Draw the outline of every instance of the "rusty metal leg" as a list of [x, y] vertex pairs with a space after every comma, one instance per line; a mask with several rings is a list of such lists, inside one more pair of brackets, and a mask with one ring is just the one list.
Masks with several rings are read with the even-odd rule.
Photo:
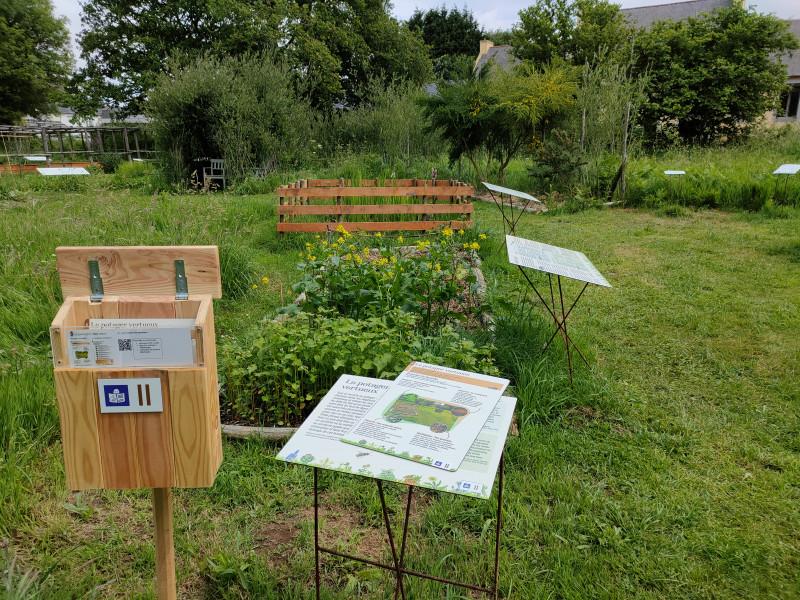
[[567, 356], [570, 385], [573, 381], [573, 373], [570, 344], [570, 339], [567, 332], [566, 315], [563, 298], [563, 294], [560, 276], [557, 276], [558, 288], [560, 300], [562, 318], [561, 321], [565, 347]]
[[408, 489], [406, 505], [404, 517], [403, 531], [399, 559], [399, 564], [400, 574], [397, 579], [394, 596], [395, 600], [397, 599], [403, 587], [402, 570], [404, 567], [404, 560], [406, 547], [408, 528], [412, 497], [414, 486], [409, 486]]
[[500, 539], [502, 524], [502, 509], [504, 478], [504, 453], [502, 453], [500, 458], [499, 465], [498, 497], [497, 510], [495, 541], [495, 554], [494, 579], [492, 588], [495, 600], [499, 599], [499, 575], [500, 553]]
[[318, 470], [315, 466], [313, 470], [313, 478], [314, 514], [314, 540], [315, 562], [315, 579], [316, 599], [320, 600], [320, 556], [319, 533], [319, 524], [318, 509], [319, 505], [318, 500]]
[[402, 584], [402, 578], [403, 572], [400, 566], [398, 557], [394, 542], [388, 511], [386, 504], [381, 480], [376, 479], [384, 520], [388, 539], [393, 561], [394, 569], [397, 580], [400, 584], [401, 597], [405, 600], [405, 590]]

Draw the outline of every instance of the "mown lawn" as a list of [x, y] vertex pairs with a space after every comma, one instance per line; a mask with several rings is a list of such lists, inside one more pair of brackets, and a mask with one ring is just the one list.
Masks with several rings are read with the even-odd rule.
[[[481, 251], [497, 328], [498, 363], [503, 367], [513, 352], [530, 366], [517, 383], [519, 435], [508, 442], [502, 593], [507, 598], [800, 598], [800, 211], [769, 219], [762, 214], [691, 212], [676, 218], [638, 210], [589, 211], [573, 215], [524, 216], [517, 234], [586, 252], [615, 288], [589, 290], [571, 319], [573, 337], [589, 355], [593, 369], [578, 368], [575, 388], [568, 387], [560, 345], [543, 357], [535, 350], [548, 333], [544, 313], [521, 300], [522, 278], [506, 264], [498, 215], [490, 205], [477, 205], [477, 226], [491, 235]], [[218, 243], [224, 250], [224, 273], [241, 288], [217, 305], [218, 335], [234, 336], [290, 300], [299, 240], [275, 236], [275, 196], [146, 196], [124, 191], [95, 190], [78, 193], [30, 192], [0, 203], [0, 535], [0, 556], [10, 588], [49, 598], [153, 598], [154, 557], [149, 494], [143, 491], [72, 494], [65, 489], [46, 330], [59, 302], [52, 251], [56, 245]], [[213, 489], [178, 491], [175, 511], [180, 595], [184, 598], [312, 598], [311, 471], [273, 461], [278, 445], [252, 441], [225, 443], [225, 460]], [[492, 566], [493, 503], [421, 492], [409, 540], [410, 567], [487, 584]], [[387, 559], [377, 494], [369, 481], [326, 474], [322, 479], [325, 541]], [[326, 598], [389, 598], [393, 588], [373, 568], [325, 558]], [[411, 598], [472, 597], [427, 583], [413, 583]], [[238, 273], [250, 265], [256, 283], [266, 274], [270, 282], [255, 289]], [[403, 487], [389, 485], [391, 505], [399, 510]]]

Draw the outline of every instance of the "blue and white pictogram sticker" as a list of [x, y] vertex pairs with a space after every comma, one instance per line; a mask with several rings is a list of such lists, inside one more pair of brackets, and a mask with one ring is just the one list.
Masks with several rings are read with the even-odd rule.
[[124, 384], [103, 385], [103, 402], [108, 406], [121, 407], [126, 406], [130, 406], [130, 398], [128, 389], [128, 385]]
[[161, 382], [160, 378], [126, 378], [122, 379], [98, 379], [98, 394], [100, 405], [100, 412], [104, 414], [123, 413], [140, 413], [163, 412], [163, 403]]

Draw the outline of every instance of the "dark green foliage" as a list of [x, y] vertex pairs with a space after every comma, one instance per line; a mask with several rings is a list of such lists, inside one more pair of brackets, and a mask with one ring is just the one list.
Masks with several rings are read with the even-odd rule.
[[437, 59], [445, 56], [468, 55], [474, 58], [478, 53], [482, 32], [472, 13], [466, 7], [462, 10], [455, 8], [449, 9], [443, 6], [437, 9], [433, 9], [423, 12], [417, 8], [407, 23], [410, 30], [419, 34], [429, 49], [430, 58]]
[[172, 181], [186, 181], [195, 170], [203, 168], [201, 160], [212, 158], [224, 158], [227, 175], [233, 182], [242, 179], [256, 168], [291, 167], [307, 153], [311, 121], [310, 107], [292, 91], [290, 68], [266, 54], [218, 59], [211, 57], [198, 58], [190, 65], [182, 68], [177, 64], [173, 65], [169, 74], [161, 75], [153, 92], [147, 109], [153, 120], [153, 130], [156, 147], [163, 153], [167, 174]]
[[98, 163], [104, 173], [114, 173], [121, 164], [122, 162], [122, 158], [119, 154], [107, 152], [96, 156], [94, 161]]
[[477, 346], [446, 326], [434, 339], [418, 334], [417, 316], [399, 311], [391, 311], [383, 315], [357, 320], [323, 312], [318, 314], [302, 313], [282, 321], [265, 321], [245, 337], [223, 343], [220, 348], [220, 369], [227, 400], [240, 415], [273, 425], [295, 425], [309, 413], [340, 375], [347, 374], [393, 379], [414, 359], [452, 367], [496, 374], [489, 346]]
[[0, 4], [0, 123], [14, 123], [26, 114], [37, 115], [52, 109], [55, 102], [62, 98], [64, 85], [71, 69], [72, 63], [67, 29], [63, 20], [54, 17], [50, 0], [3, 0]]
[[513, 28], [513, 42], [515, 55], [523, 59], [533, 60], [535, 64], [545, 64], [555, 60], [561, 60], [577, 65], [593, 62], [601, 52], [627, 53], [632, 30], [618, 6], [605, 0], [537, 0], [534, 4], [519, 13], [520, 23]]
[[303, 93], [319, 108], [330, 110], [335, 102], [357, 103], [360, 99], [358, 92], [369, 77], [396, 78], [422, 83], [430, 76], [431, 68], [424, 46], [418, 38], [389, 15], [385, 3], [356, 0], [334, 3], [319, 0], [308, 2], [289, 0], [266, 5], [258, 0], [180, 0], [175, 2], [120, 0], [91, 0], [84, 5], [83, 30], [80, 40], [85, 65], [72, 81], [76, 97], [85, 113], [100, 104], [120, 105], [128, 114], [142, 111], [149, 92], [165, 69], [165, 57], [174, 56], [186, 65], [200, 55], [227, 57], [266, 52], [278, 53], [292, 69], [295, 89]]
[[639, 34], [637, 41], [638, 70], [649, 74], [648, 98], [642, 109], [642, 121], [650, 142], [663, 142], [675, 137], [688, 142], [708, 143], [723, 137], [731, 139], [748, 132], [756, 120], [777, 104], [781, 92], [785, 89], [786, 69], [784, 65], [773, 60], [773, 56], [798, 47], [798, 41], [788, 30], [787, 23], [777, 18], [736, 7], [717, 11], [705, 16], [681, 21], [664, 21]]

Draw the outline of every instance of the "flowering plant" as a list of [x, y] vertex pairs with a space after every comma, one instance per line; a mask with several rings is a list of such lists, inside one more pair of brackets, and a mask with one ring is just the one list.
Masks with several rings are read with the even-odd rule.
[[419, 314], [421, 331], [427, 334], [455, 320], [466, 320], [477, 315], [481, 309], [476, 276], [472, 267], [478, 262], [475, 252], [481, 248], [477, 241], [468, 241], [463, 229], [456, 232], [448, 227], [443, 228], [438, 236], [407, 244], [402, 234], [393, 240], [381, 233], [353, 235], [340, 225], [330, 238], [319, 237], [307, 243], [298, 267], [304, 274], [293, 290], [304, 294], [303, 310], [316, 311], [323, 308], [333, 308], [343, 315], [357, 319], [386, 314], [396, 309]]

